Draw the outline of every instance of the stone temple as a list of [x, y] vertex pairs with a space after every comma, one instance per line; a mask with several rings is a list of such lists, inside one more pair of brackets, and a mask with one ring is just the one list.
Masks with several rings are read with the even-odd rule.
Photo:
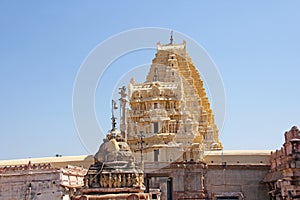
[[171, 40], [170, 44], [165, 45], [157, 44], [157, 52], [151, 66], [145, 83], [135, 83], [133, 78], [130, 82], [128, 88], [128, 95], [130, 108], [127, 112], [127, 141], [133, 151], [137, 151], [140, 147], [139, 145], [140, 137], [143, 137], [144, 146], [143, 147], [144, 161], [155, 161], [200, 160], [204, 150], [222, 150], [222, 145], [219, 140], [219, 132], [214, 120], [214, 116], [199, 73], [188, 54], [186, 48], [186, 43], [176, 44]]
[[213, 113], [199, 72], [188, 54], [188, 44], [184, 41], [180, 44], [174, 44], [172, 36], [168, 44], [157, 44], [157, 50], [144, 83], [137, 83], [132, 79], [127, 87], [120, 88], [120, 102], [121, 106], [120, 133], [117, 129], [112, 105], [112, 129], [106, 136], [95, 155], [73, 156], [11, 160], [0, 161], [0, 200], [31, 199], [93, 200], [100, 199], [153, 199], [170, 200], [174, 199], [241, 200], [247, 199], [254, 200], [285, 200], [300, 199], [300, 132], [297, 127], [293, 127], [284, 134], [284, 145], [279, 149], [274, 151], [268, 150], [224, 150], [219, 138], [219, 130], [215, 123]]

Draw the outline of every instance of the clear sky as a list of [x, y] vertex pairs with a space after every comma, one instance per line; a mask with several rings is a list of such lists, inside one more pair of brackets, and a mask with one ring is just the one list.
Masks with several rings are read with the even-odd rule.
[[[220, 136], [224, 149], [273, 149], [280, 148], [283, 142], [283, 133], [294, 125], [300, 125], [299, 87], [300, 63], [300, 1], [180, 1], [117, 1], [11, 1], [1, 0], [0, 5], [0, 131], [1, 136], [0, 159], [9, 159], [60, 155], [80, 155], [88, 153], [82, 145], [75, 129], [72, 111], [72, 99], [73, 85], [78, 71], [83, 61], [94, 48], [109, 37], [132, 28], [151, 27], [160, 27], [175, 30], [190, 36], [205, 48], [215, 63], [223, 80], [226, 93], [226, 114], [225, 125]], [[104, 76], [113, 77], [110, 82], [99, 82], [96, 99], [96, 113], [106, 130], [110, 129], [109, 108], [111, 95], [100, 99], [101, 94], [109, 91], [105, 84], [112, 85], [120, 79], [113, 76], [113, 71], [108, 70]], [[130, 55], [119, 63], [135, 66], [151, 62], [155, 52], [149, 50], [142, 54]], [[165, 41], [160, 41], [164, 43], [168, 42], [168, 35]], [[102, 141], [99, 137], [99, 146]]]

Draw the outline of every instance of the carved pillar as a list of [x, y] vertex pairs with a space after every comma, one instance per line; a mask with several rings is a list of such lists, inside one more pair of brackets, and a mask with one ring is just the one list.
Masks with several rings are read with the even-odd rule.
[[120, 101], [121, 117], [121, 121], [120, 126], [121, 134], [125, 141], [127, 141], [126, 126], [126, 102], [127, 104], [126, 95], [127, 97], [126, 91], [126, 87], [124, 86], [121, 88], [119, 88], [120, 92], [119, 93], [121, 96]]

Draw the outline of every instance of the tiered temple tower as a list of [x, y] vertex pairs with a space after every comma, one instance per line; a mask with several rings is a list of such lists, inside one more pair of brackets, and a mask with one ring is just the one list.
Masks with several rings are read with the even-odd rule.
[[172, 36], [171, 37], [170, 43], [165, 45], [157, 43], [157, 52], [151, 64], [150, 70], [144, 83], [135, 83], [133, 78], [129, 83], [128, 94], [130, 108], [127, 112], [127, 141], [133, 151], [141, 153], [141, 158], [145, 161], [168, 161], [195, 160], [201, 160], [203, 150], [222, 150], [222, 145], [219, 140], [219, 136], [218, 129], [214, 121], [214, 116], [199, 73], [187, 52], [185, 40], [182, 44], [174, 44]]

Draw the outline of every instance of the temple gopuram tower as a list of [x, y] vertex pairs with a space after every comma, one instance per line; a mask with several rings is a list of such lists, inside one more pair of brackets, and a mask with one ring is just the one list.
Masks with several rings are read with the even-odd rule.
[[[130, 109], [127, 112], [127, 141], [132, 151], [137, 153], [135, 157], [144, 161], [156, 161], [169, 162], [187, 160], [202, 160], [203, 150], [222, 150], [222, 145], [219, 140], [219, 132], [214, 120], [214, 116], [201, 78], [199, 72], [188, 54], [185, 41], [181, 44], [174, 44], [172, 35], [169, 44], [157, 44], [157, 51], [153, 60], [145, 82], [143, 83], [135, 83], [134, 79], [131, 80], [128, 87], [128, 96]], [[138, 154], [141, 153], [140, 159]]]

